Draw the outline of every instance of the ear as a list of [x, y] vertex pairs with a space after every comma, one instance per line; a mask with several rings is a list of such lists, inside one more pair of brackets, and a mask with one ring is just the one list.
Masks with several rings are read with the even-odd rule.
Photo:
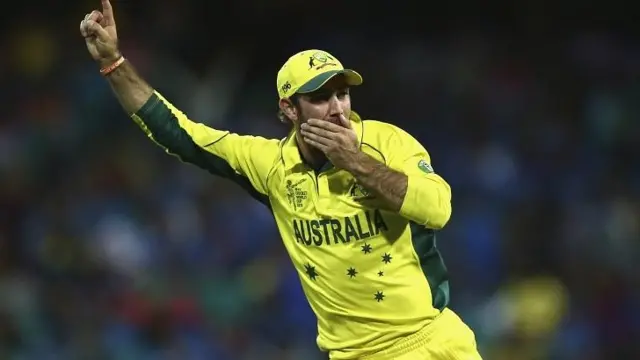
[[281, 99], [279, 102], [279, 107], [283, 115], [295, 124], [299, 123], [298, 122], [299, 117], [298, 110], [294, 104], [288, 99]]

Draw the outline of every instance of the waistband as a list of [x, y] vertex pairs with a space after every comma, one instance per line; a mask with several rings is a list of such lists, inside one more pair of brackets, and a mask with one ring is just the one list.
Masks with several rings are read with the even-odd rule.
[[432, 335], [438, 328], [437, 324], [441, 318], [453, 316], [453, 312], [446, 307], [440, 314], [435, 317], [432, 321], [417, 332], [400, 340], [387, 349], [381, 351], [373, 354], [362, 357], [360, 360], [390, 360], [411, 352], [423, 346], [432, 336]]

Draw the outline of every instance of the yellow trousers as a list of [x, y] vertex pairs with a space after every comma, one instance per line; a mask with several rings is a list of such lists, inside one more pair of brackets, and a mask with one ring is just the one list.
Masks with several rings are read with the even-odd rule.
[[474, 332], [452, 311], [446, 308], [435, 320], [423, 329], [416, 333], [399, 341], [391, 347], [375, 354], [363, 358], [360, 360], [482, 360], [477, 349]]

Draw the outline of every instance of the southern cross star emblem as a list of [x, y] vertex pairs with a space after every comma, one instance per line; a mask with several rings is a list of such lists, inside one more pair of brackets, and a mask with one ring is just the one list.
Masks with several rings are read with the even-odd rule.
[[372, 251], [372, 248], [370, 244], [366, 244], [365, 242], [365, 244], [361, 246], [362, 250], [363, 253], [368, 254]]
[[317, 274], [315, 267], [309, 264], [305, 264], [304, 266], [306, 274], [308, 275], [311, 280], [316, 280], [316, 277], [320, 276]]

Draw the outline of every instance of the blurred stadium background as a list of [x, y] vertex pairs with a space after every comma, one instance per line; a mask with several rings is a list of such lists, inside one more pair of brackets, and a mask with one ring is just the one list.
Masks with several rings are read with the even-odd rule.
[[[630, 7], [615, 7], [615, 2], [548, 2], [416, 4], [398, 2], [392, 10], [361, 2], [235, 1], [114, 1], [122, 50], [152, 84], [196, 120], [238, 132], [280, 137], [288, 130], [276, 121], [275, 72], [290, 54], [309, 47], [326, 49], [363, 74], [366, 85], [353, 91], [354, 108], [367, 118], [383, 119], [401, 126], [420, 139], [432, 155], [434, 166], [454, 187], [454, 214], [439, 243], [451, 272], [453, 306], [473, 327], [486, 360], [640, 360], [640, 42]], [[85, 13], [99, 6], [99, 0], [53, 2], [15, 2], [2, 16], [0, 71], [3, 113], [0, 117], [0, 359], [225, 359], [324, 359], [315, 348], [315, 321], [268, 212], [231, 184], [171, 158], [147, 140], [122, 111], [87, 54], [77, 26]]]

